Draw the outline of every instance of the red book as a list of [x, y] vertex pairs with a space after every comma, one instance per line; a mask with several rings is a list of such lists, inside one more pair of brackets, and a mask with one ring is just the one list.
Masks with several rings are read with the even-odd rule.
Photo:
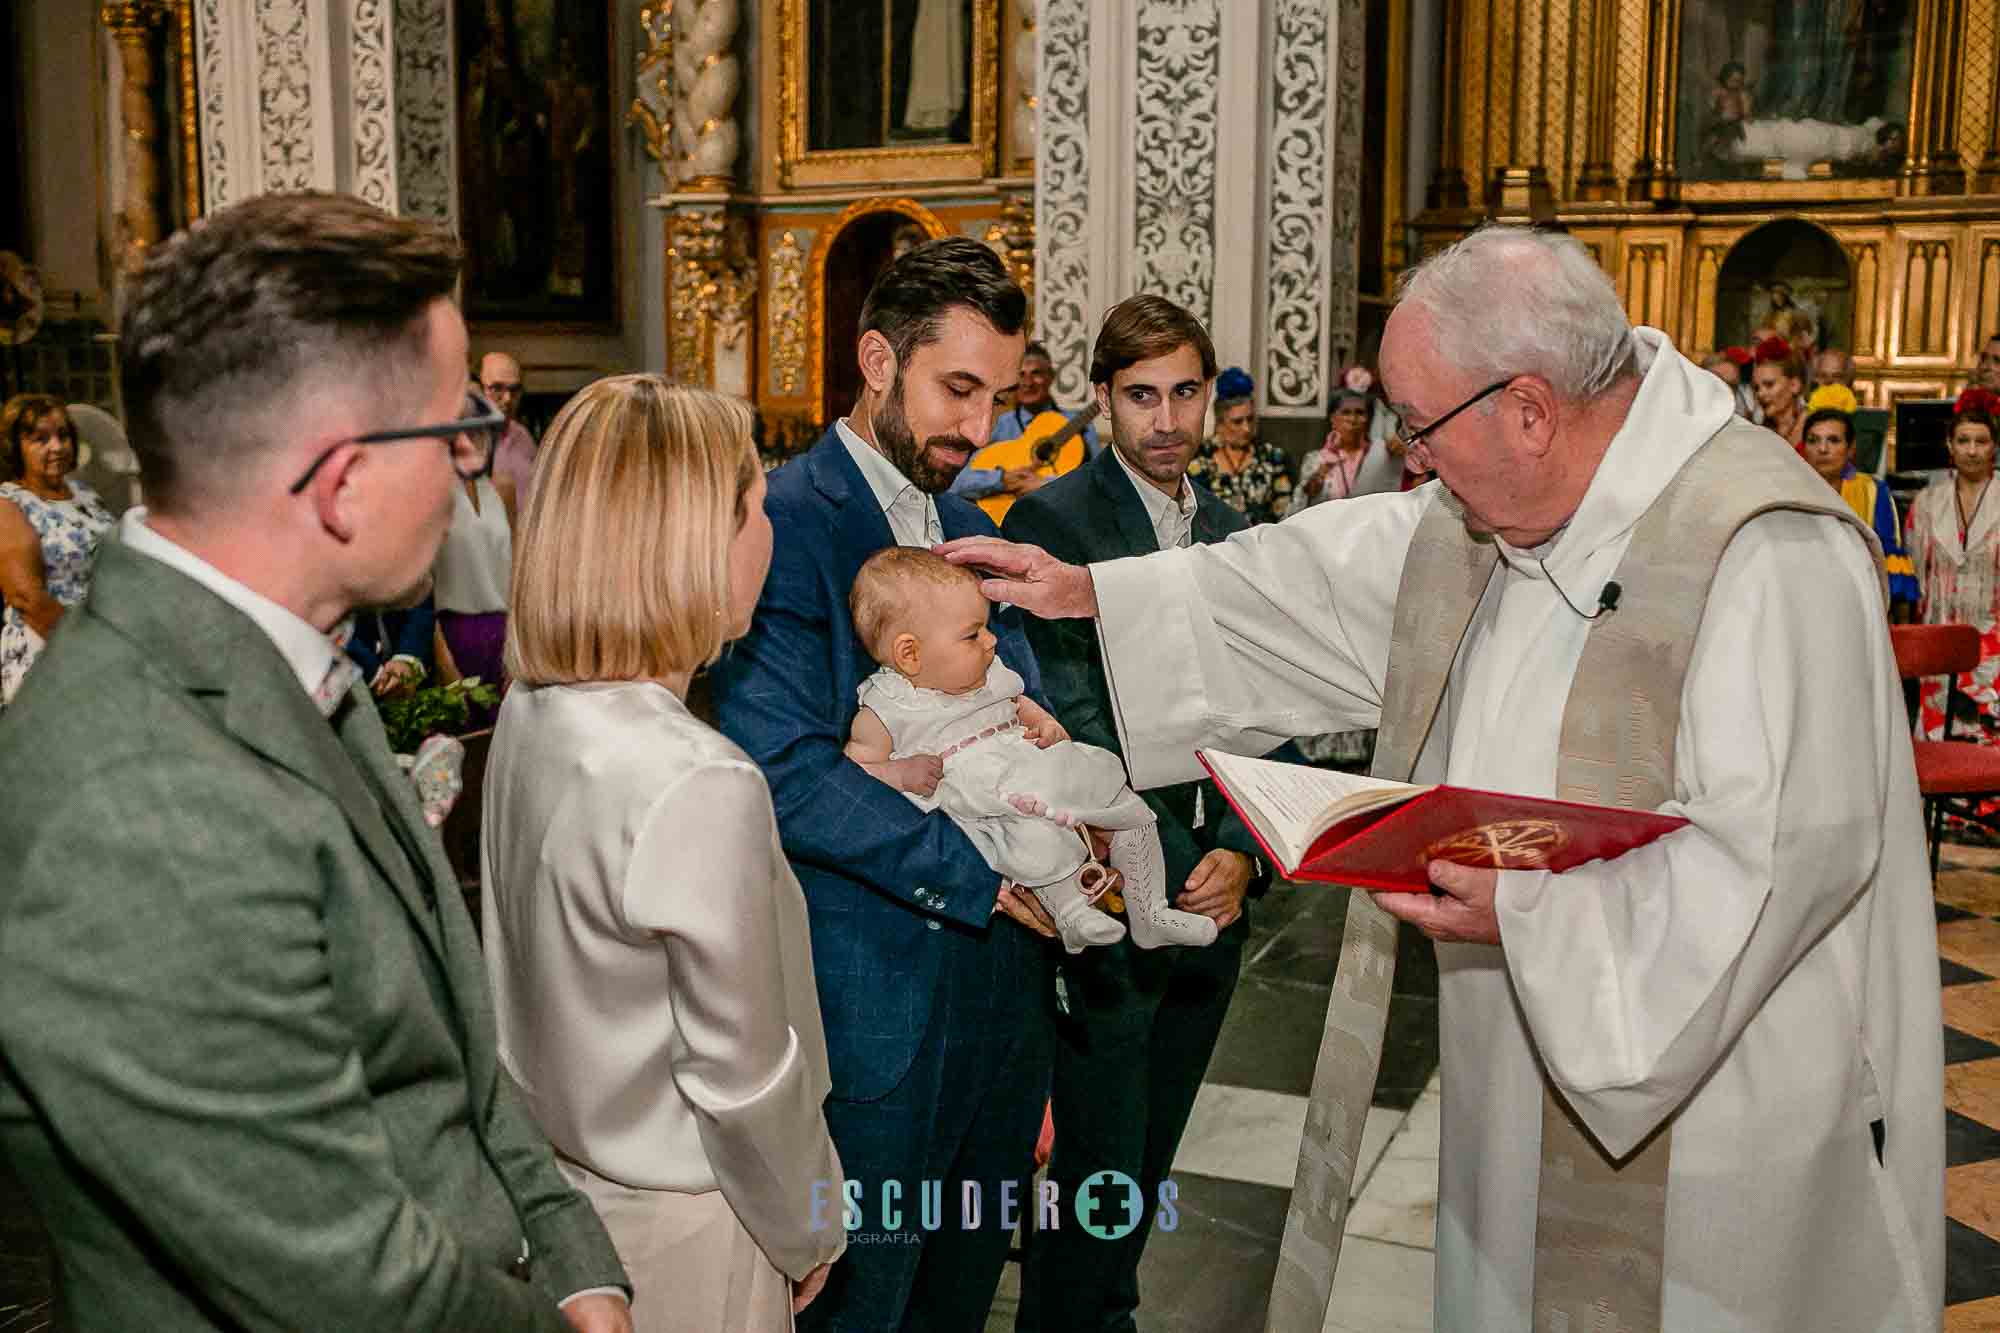
[[1685, 818], [1655, 812], [1438, 785], [1427, 787], [1202, 749], [1196, 755], [1286, 878], [1387, 890], [1428, 891], [1427, 863], [1438, 859], [1488, 868], [1565, 870], [1590, 861], [1614, 857], [1689, 823]]

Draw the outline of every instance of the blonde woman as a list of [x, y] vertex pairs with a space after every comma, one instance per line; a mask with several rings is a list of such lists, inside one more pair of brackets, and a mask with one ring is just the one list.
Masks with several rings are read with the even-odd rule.
[[691, 674], [746, 631], [769, 565], [772, 538], [747, 406], [722, 396], [632, 374], [595, 382], [564, 407], [545, 439], [513, 573], [506, 664], [514, 683], [501, 708], [486, 778], [482, 858], [486, 955], [494, 989], [502, 1056], [573, 1183], [594, 1201], [637, 1287], [633, 1316], [639, 1333], [784, 1330], [814, 1296], [844, 1244], [839, 1211], [841, 1170], [821, 1111], [829, 1081], [803, 897], [782, 853], [768, 791], [761, 773], [735, 745], [691, 715], [683, 702]]

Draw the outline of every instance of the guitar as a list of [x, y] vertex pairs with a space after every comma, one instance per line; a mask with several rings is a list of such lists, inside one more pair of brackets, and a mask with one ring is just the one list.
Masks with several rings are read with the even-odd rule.
[[[1019, 438], [992, 444], [972, 457], [969, 466], [1004, 470], [1029, 466], [1045, 477], [1061, 476], [1084, 462], [1085, 448], [1080, 436], [1100, 412], [1095, 400], [1068, 418], [1056, 410], [1044, 411], [1031, 420]], [[997, 525], [1002, 521], [1017, 497], [1004, 491], [976, 502]]]

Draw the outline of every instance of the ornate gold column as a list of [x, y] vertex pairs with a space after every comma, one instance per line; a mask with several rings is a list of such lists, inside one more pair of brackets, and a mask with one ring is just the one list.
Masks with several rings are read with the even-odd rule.
[[[1493, 217], [1515, 222], [1552, 217], [1555, 202], [1543, 159], [1546, 142], [1545, 86], [1549, 0], [1490, 0], [1491, 50], [1488, 77], [1495, 94], [1505, 94], [1506, 152], [1492, 165], [1487, 187], [1487, 208]], [[1511, 69], [1511, 87], [1503, 75]]]
[[125, 200], [120, 219], [120, 257], [127, 271], [134, 269], [146, 250], [163, 235], [161, 187], [160, 124], [155, 95], [160, 82], [160, 52], [157, 38], [167, 16], [166, 0], [131, 0], [125, 3], [107, 3], [100, 9], [100, 20], [114, 38], [120, 56], [122, 79], [123, 156], [125, 169]]
[[1988, 121], [1988, 143], [1971, 187], [1978, 193], [2000, 192], [2000, 72], [1996, 72], [1993, 82]]
[[1441, 112], [1439, 126], [1438, 164], [1426, 189], [1426, 207], [1428, 211], [1463, 210], [1469, 206], [1469, 191], [1462, 166], [1463, 142], [1462, 83], [1466, 73], [1464, 19], [1466, 0], [1445, 0], [1442, 22], [1444, 40]]
[[1678, 0], [1648, 0], [1647, 57], [1641, 156], [1635, 163], [1626, 191], [1628, 202], [1671, 202], [1677, 197], [1679, 184], [1677, 168], [1677, 119], [1674, 93], [1678, 67], [1681, 6]]
[[1612, 202], [1618, 198], [1618, 177], [1614, 162], [1614, 135], [1616, 98], [1618, 17], [1618, 0], [1591, 0], [1594, 10], [1585, 153], [1575, 184], [1575, 198], [1589, 202]]
[[1966, 175], [1957, 144], [1958, 61], [1964, 34], [1964, 0], [1917, 0], [1914, 38], [1910, 111], [1907, 123], [1909, 147], [1899, 184], [1900, 194], [1922, 196], [1961, 194], [1966, 189]]

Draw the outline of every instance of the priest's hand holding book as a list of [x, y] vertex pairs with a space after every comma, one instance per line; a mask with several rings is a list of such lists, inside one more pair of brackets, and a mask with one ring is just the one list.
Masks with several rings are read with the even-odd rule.
[[1685, 818], [1648, 811], [1439, 785], [1416, 785], [1201, 749], [1197, 756], [1280, 870], [1289, 879], [1347, 884], [1370, 890], [1384, 909], [1435, 939], [1499, 944], [1494, 902], [1500, 870], [1566, 870], [1593, 860], [1612, 858], [1687, 824]]

